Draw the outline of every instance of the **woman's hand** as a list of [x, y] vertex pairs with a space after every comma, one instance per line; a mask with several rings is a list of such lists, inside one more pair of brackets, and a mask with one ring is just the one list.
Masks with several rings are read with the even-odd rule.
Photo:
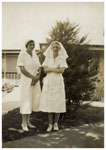
[[41, 73], [41, 67], [39, 67], [37, 71], [39, 72], [37, 73]]
[[34, 81], [38, 81], [39, 79], [39, 74], [37, 72], [36, 76], [33, 76], [32, 80]]
[[41, 68], [38, 68], [36, 76], [33, 76], [32, 79], [36, 81], [37, 80], [39, 79], [41, 72]]
[[41, 74], [41, 68], [42, 67], [38, 68], [37, 75], [39, 78]]
[[37, 75], [32, 78], [31, 86], [36, 86], [34, 85], [38, 82], [39, 78], [39, 75]]
[[57, 68], [53, 68], [52, 71], [52, 72], [57, 73], [63, 73], [65, 69], [64, 67], [59, 68], [61, 67], [55, 67]]

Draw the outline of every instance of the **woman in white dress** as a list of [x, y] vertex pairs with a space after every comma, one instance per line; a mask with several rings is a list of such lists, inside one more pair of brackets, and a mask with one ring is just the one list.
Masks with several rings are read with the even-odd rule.
[[17, 66], [21, 73], [20, 85], [21, 101], [20, 108], [20, 112], [22, 115], [22, 128], [24, 131], [28, 131], [28, 127], [32, 128], [36, 127], [32, 125], [30, 121], [30, 115], [32, 112], [33, 111], [39, 111], [39, 103], [41, 92], [39, 79], [40, 75], [40, 68], [41, 66], [39, 60], [37, 56], [33, 51], [35, 47], [35, 42], [32, 40], [30, 40], [25, 43], [26, 50], [21, 52], [19, 55], [17, 62]]
[[[48, 116], [49, 124], [47, 131], [49, 132], [53, 129], [55, 130], [59, 130], [58, 126], [58, 122], [60, 114], [61, 113], [65, 113], [66, 111], [66, 110], [65, 91], [63, 78], [62, 74], [67, 67], [66, 59], [68, 56], [66, 52], [66, 51], [61, 43], [57, 41], [53, 41], [55, 42], [52, 42], [45, 52], [44, 55], [45, 55], [45, 59], [42, 65], [45, 73], [47, 73], [47, 74], [43, 81], [43, 87], [40, 102], [40, 111], [47, 112], [48, 112]], [[53, 124], [53, 114], [55, 114], [54, 117], [54, 127]]]

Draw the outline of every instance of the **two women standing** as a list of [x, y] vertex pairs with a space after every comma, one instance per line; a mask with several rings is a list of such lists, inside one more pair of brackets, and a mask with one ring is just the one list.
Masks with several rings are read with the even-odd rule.
[[[61, 43], [57, 41], [52, 42], [45, 52], [44, 55], [45, 55], [45, 59], [42, 65], [44, 72], [47, 74], [43, 81], [43, 83], [42, 94], [41, 92], [39, 80], [40, 74], [40, 68], [41, 66], [39, 62], [38, 58], [36, 54], [32, 52], [34, 49], [34, 42], [35, 41], [31, 40], [26, 43], [26, 51], [21, 53], [20, 54], [18, 58], [17, 66], [20, 67], [21, 73], [21, 101], [20, 112], [22, 115], [22, 126], [23, 130], [28, 131], [28, 126], [30, 127], [34, 127], [30, 122], [30, 115], [32, 111], [37, 111], [48, 112], [49, 125], [47, 129], [48, 133], [49, 132], [53, 129], [55, 130], [59, 130], [58, 126], [58, 122], [60, 114], [66, 112], [65, 92], [63, 79], [62, 74], [67, 67], [66, 59], [68, 56], [66, 52], [66, 51]], [[53, 121], [53, 114], [54, 116], [54, 124]]]

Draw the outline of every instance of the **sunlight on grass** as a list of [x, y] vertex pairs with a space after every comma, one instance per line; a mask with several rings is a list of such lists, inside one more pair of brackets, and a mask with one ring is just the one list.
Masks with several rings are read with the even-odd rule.
[[70, 131], [70, 128], [65, 128], [67, 129], [63, 129], [66, 131]]
[[85, 134], [85, 132], [81, 131], [82, 132], [78, 132], [81, 134]]
[[42, 137], [48, 137], [50, 135], [48, 134], [40, 134], [37, 136]]
[[51, 135], [56, 135], [57, 137], [58, 134], [56, 132]]
[[88, 127], [89, 125], [88, 124], [84, 124], [83, 126]]
[[55, 137], [51, 139], [60, 140], [60, 138], [59, 137]]
[[73, 129], [75, 131], [79, 131], [79, 129], [75, 129], [77, 128]]
[[93, 102], [92, 101], [91, 106], [98, 107], [104, 107], [104, 102]]
[[62, 134], [59, 134], [61, 137], [65, 135]]
[[51, 144], [50, 143], [46, 143], [47, 146], [51, 146]]
[[95, 138], [95, 140], [99, 140], [100, 139], [98, 135], [91, 132], [87, 132], [89, 133], [86, 133], [86, 136]]
[[100, 123], [102, 124], [97, 124], [94, 126], [99, 127], [104, 127], [104, 123]]
[[13, 128], [8, 128], [8, 130], [12, 131], [16, 131], [20, 133], [23, 133], [25, 131], [18, 129], [20, 130]]

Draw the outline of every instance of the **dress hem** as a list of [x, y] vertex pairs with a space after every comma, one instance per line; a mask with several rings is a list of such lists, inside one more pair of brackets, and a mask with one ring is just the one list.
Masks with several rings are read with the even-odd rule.
[[20, 114], [25, 115], [31, 114], [33, 112], [29, 113], [21, 113], [20, 111]]
[[40, 112], [53, 113], [66, 113], [66, 111], [50, 111], [40, 110]]

